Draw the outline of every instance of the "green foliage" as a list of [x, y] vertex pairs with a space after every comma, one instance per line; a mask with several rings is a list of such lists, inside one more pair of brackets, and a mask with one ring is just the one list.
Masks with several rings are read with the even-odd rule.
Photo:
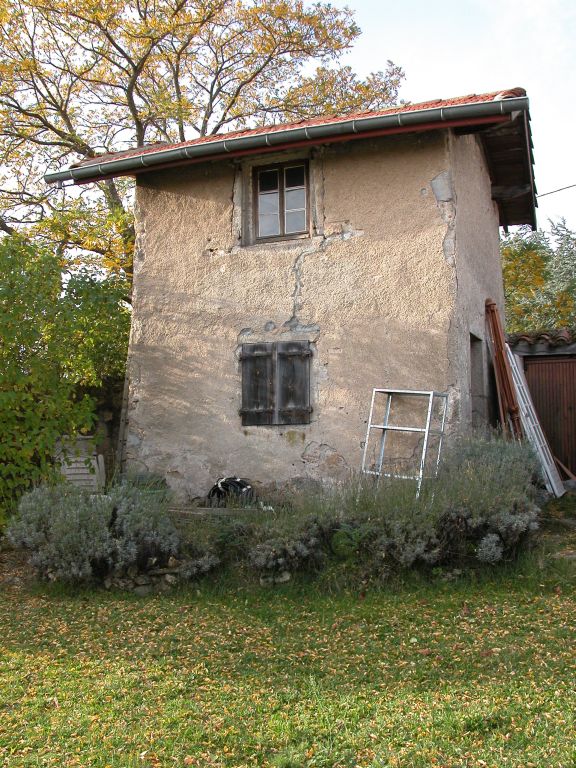
[[30, 485], [49, 476], [52, 470], [52, 458], [56, 442], [61, 435], [89, 427], [91, 423], [91, 404], [88, 398], [75, 399], [75, 383], [64, 373], [73, 340], [65, 338], [62, 329], [68, 322], [68, 315], [61, 307], [61, 275], [59, 262], [49, 252], [36, 250], [14, 236], [0, 241], [0, 423], [0, 506], [8, 506], [19, 493]]
[[63, 362], [63, 369], [67, 378], [82, 386], [99, 387], [105, 379], [123, 378], [125, 367], [131, 316], [130, 310], [126, 301], [128, 286], [122, 278], [112, 275], [103, 278], [83, 269], [72, 274], [65, 283], [59, 301], [59, 326], [64, 342], [68, 347], [68, 353]]
[[23, 238], [12, 236], [0, 240], [0, 508], [9, 507], [23, 490], [53, 474], [52, 459], [56, 443], [63, 434], [72, 434], [90, 428], [93, 418], [92, 400], [80, 394], [81, 387], [99, 385], [106, 376], [121, 375], [125, 362], [130, 316], [122, 301], [124, 286], [117, 278], [100, 280], [84, 271], [71, 275], [67, 282], [63, 280], [60, 260], [51, 250], [34, 247]]
[[564, 220], [551, 224], [551, 235], [541, 231], [534, 232], [525, 229], [504, 238], [501, 245], [505, 290], [507, 329], [509, 333], [576, 326], [576, 234], [568, 229]]
[[357, 557], [364, 544], [367, 530], [365, 526], [361, 527], [348, 523], [342, 523], [334, 532], [330, 540], [330, 549], [337, 558], [348, 561], [353, 560]]
[[254, 541], [256, 529], [254, 525], [241, 520], [231, 519], [226, 519], [219, 520], [217, 525], [210, 538], [210, 543], [223, 561], [229, 563], [237, 563], [247, 558]]
[[[87, 582], [102, 578], [110, 573], [124, 573], [130, 569], [145, 570], [150, 560], [157, 566], [164, 566], [169, 556], [178, 553], [180, 538], [168, 514], [169, 495], [164, 491], [151, 491], [125, 482], [110, 489], [108, 495], [97, 494], [62, 483], [56, 486], [41, 486], [23, 495], [17, 511], [8, 528], [8, 538], [14, 545], [26, 548], [31, 552], [30, 562], [40, 576], [58, 581]], [[199, 570], [206, 564], [202, 561], [198, 566]]]

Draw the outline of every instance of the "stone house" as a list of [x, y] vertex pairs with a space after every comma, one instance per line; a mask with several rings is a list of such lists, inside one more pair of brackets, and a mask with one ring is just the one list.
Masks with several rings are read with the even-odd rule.
[[395, 107], [385, 110], [216, 135], [172, 145], [157, 145], [98, 158], [47, 176], [48, 181], [84, 183], [122, 174], [136, 176], [136, 239], [133, 322], [129, 358], [129, 395], [124, 461], [127, 468], [162, 473], [183, 499], [205, 494], [219, 476], [234, 474], [263, 484], [284, 483], [295, 478], [341, 478], [358, 469], [372, 387], [442, 390], [449, 393], [449, 425], [462, 428], [488, 418], [489, 381], [484, 318], [485, 298], [493, 297], [502, 309], [503, 293], [499, 251], [499, 226], [536, 223], [528, 103], [524, 90], [515, 90]]

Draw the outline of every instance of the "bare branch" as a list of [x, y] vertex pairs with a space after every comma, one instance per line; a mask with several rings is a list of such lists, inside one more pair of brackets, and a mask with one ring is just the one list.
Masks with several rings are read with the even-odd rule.
[[9, 235], [15, 234], [15, 229], [11, 226], [10, 226], [2, 215], [0, 215], [0, 230], [4, 232]]

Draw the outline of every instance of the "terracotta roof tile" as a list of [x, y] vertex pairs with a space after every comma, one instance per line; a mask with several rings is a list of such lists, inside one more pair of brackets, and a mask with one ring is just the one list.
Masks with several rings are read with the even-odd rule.
[[559, 329], [553, 329], [510, 334], [508, 337], [509, 345], [514, 346], [523, 342], [531, 346], [538, 344], [544, 344], [550, 347], [559, 347], [569, 345], [576, 343], [576, 328], [561, 328]]
[[510, 98], [527, 95], [523, 88], [515, 88], [504, 91], [498, 91], [482, 94], [473, 94], [447, 99], [438, 99], [414, 104], [410, 103], [375, 111], [365, 111], [340, 115], [326, 115], [294, 122], [263, 126], [256, 128], [216, 134], [176, 143], [158, 143], [115, 153], [103, 154], [83, 161], [71, 167], [76, 167], [104, 162], [122, 157], [138, 156], [162, 150], [196, 145], [210, 142], [274, 132], [289, 129], [343, 122], [354, 119], [401, 113], [459, 105], [493, 101], [492, 100]]

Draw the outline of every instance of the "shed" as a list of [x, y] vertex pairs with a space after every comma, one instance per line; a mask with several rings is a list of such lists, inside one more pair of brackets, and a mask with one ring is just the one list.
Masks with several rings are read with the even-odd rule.
[[535, 197], [528, 100], [524, 90], [516, 88], [349, 115], [329, 115], [293, 124], [268, 126], [99, 157], [45, 177], [50, 182], [88, 183], [126, 174], [135, 176], [137, 241], [134, 263], [133, 320], [128, 366], [130, 382], [124, 461], [127, 468], [164, 475], [183, 502], [206, 493], [219, 475], [240, 475], [260, 484], [285, 484], [301, 479], [339, 481], [358, 469], [373, 387], [448, 392], [450, 429], [465, 429], [488, 418], [490, 391], [484, 316], [486, 297], [493, 297], [502, 310], [504, 300], [499, 247], [499, 225], [535, 224]]
[[576, 474], [576, 331], [567, 329], [557, 329], [550, 331], [519, 333], [510, 336], [509, 343], [514, 354], [522, 358], [525, 374], [537, 413], [553, 454], [571, 473]]

